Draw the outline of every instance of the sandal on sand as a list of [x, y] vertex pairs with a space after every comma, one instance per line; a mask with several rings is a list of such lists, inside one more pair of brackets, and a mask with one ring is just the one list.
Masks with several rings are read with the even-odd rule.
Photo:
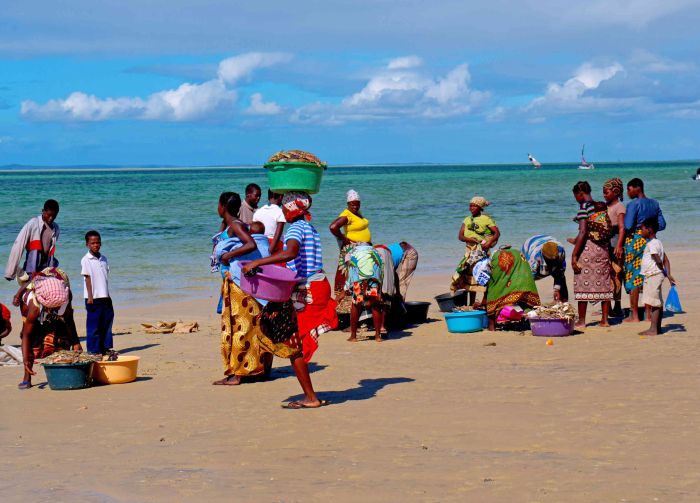
[[32, 387], [32, 385], [30, 382], [26, 381], [22, 381], [22, 382], [17, 385], [19, 386], [17, 386], [19, 390], [24, 390], [28, 389]]
[[320, 405], [306, 405], [301, 402], [297, 401], [293, 401], [286, 404], [282, 405], [282, 408], [287, 409], [312, 409], [319, 408], [324, 406], [329, 405], [330, 402], [326, 400], [320, 400]]

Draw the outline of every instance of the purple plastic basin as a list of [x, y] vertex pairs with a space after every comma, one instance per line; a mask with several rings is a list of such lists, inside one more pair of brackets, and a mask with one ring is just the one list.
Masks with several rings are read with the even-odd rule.
[[530, 318], [529, 320], [531, 329], [534, 336], [555, 337], [562, 337], [571, 335], [574, 329], [574, 320], [558, 319], [550, 319]]
[[[293, 290], [298, 279], [296, 273], [284, 267], [273, 265], [266, 265], [259, 267], [263, 270], [251, 277], [241, 274], [241, 289], [246, 293], [256, 298], [274, 302], [284, 302], [290, 299]], [[241, 266], [245, 265], [248, 261], [242, 261]]]

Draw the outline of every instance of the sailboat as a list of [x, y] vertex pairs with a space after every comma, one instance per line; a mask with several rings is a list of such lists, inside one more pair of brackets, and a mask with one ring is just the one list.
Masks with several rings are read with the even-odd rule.
[[531, 163], [535, 169], [539, 169], [541, 167], [541, 163], [533, 156], [529, 153], [528, 154], [528, 159]]
[[596, 168], [593, 164], [587, 162], [584, 155], [585, 145], [585, 143], [582, 147], [581, 156], [581, 163], [578, 168], [578, 169], [585, 170], [591, 170]]

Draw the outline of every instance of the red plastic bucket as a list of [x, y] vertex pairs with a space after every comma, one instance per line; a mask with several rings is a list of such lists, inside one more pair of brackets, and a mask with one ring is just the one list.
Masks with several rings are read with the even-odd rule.
[[[246, 293], [256, 298], [274, 302], [284, 302], [290, 299], [293, 290], [298, 280], [297, 273], [286, 268], [274, 265], [264, 265], [259, 268], [261, 270], [252, 276], [241, 275], [240, 284], [242, 290]], [[248, 261], [241, 261], [241, 266], [245, 265]]]

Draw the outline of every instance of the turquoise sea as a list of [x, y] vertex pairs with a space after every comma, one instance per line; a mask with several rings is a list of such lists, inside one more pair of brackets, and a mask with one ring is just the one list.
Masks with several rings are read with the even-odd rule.
[[[577, 180], [587, 179], [594, 188], [594, 197], [602, 199], [601, 186], [606, 179], [617, 176], [626, 181], [636, 176], [644, 179], [648, 196], [659, 199], [669, 227], [660, 236], [668, 247], [689, 248], [700, 245], [698, 229], [700, 183], [690, 180], [699, 164], [695, 162], [599, 163], [594, 171], [580, 171], [575, 164], [552, 164], [535, 171], [528, 165], [413, 165], [329, 167], [325, 175], [321, 193], [314, 197], [313, 222], [323, 237], [326, 270], [334, 270], [338, 248], [327, 226], [345, 208], [345, 193], [350, 187], [361, 193], [364, 215], [369, 218], [375, 244], [407, 240], [421, 253], [418, 274], [452, 270], [464, 251], [456, 237], [472, 195], [483, 195], [493, 203], [488, 210], [502, 231], [501, 244], [520, 246], [527, 237], [536, 233], [550, 233], [562, 241], [577, 231], [572, 219], [577, 208], [570, 189]], [[27, 219], [39, 214], [45, 198], [58, 199], [62, 207], [58, 219], [62, 232], [56, 253], [59, 260], [72, 279], [77, 296], [81, 296], [80, 259], [86, 251], [83, 236], [92, 227], [102, 232], [103, 252], [110, 260], [112, 296], [118, 306], [215, 295], [219, 278], [209, 272], [210, 237], [220, 225], [216, 211], [219, 192], [228, 190], [242, 193], [246, 183], [255, 182], [267, 189], [264, 168], [202, 168], [10, 169], [1, 171], [0, 263], [3, 269], [15, 236]], [[0, 281], [0, 302], [10, 303], [16, 284]]]

